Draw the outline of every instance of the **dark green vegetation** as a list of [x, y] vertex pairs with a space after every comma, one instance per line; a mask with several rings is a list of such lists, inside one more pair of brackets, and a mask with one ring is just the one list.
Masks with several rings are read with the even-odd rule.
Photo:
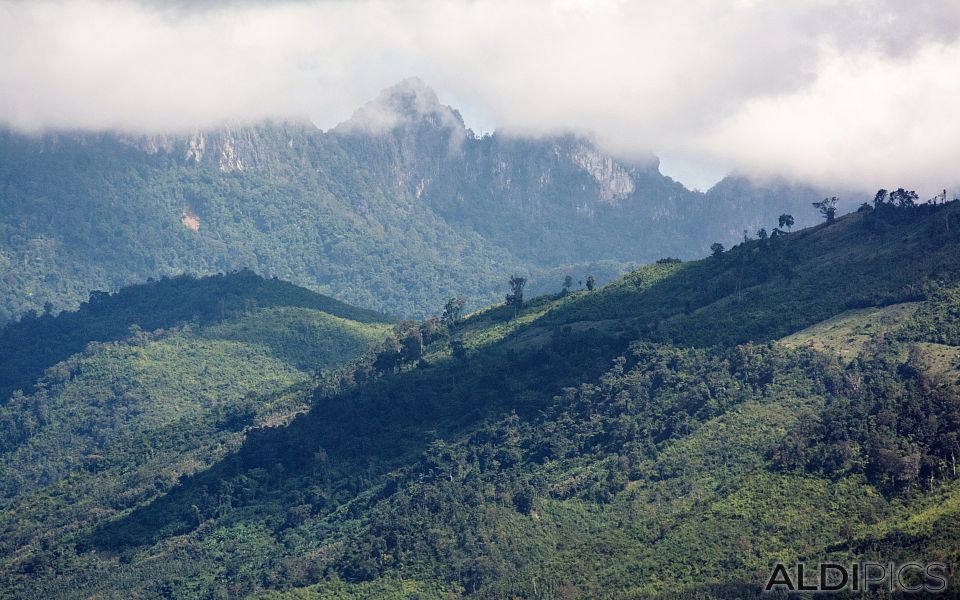
[[605, 283], [639, 262], [650, 262], [665, 255], [693, 257], [703, 254], [710, 240], [732, 241], [787, 209], [808, 224], [816, 217], [808, 203], [821, 195], [809, 189], [778, 184], [758, 186], [730, 177], [708, 193], [692, 192], [659, 173], [655, 159], [632, 164], [607, 157], [586, 140], [570, 136], [528, 140], [498, 135], [477, 137], [421, 83], [407, 82], [385, 93], [365, 110], [397, 113], [394, 129], [375, 129], [363, 111], [333, 131], [322, 132], [307, 123], [265, 124], [178, 137], [137, 138], [64, 132], [33, 138], [0, 131], [0, 322], [32, 310], [73, 308], [93, 290], [110, 290], [164, 275], [221, 273], [247, 267], [359, 305], [403, 316], [426, 316], [453, 294], [469, 297], [474, 308], [499, 299], [505, 273], [520, 273], [530, 278], [532, 292], [557, 291], [566, 273], [583, 282], [590, 272]]
[[[733, 598], [756, 597], [774, 561], [937, 560], [955, 565], [960, 558], [960, 364], [960, 202], [903, 208], [885, 204], [805, 230], [746, 242], [698, 262], [666, 260], [637, 269], [608, 286], [496, 305], [468, 316], [399, 324], [385, 343], [345, 368], [276, 393], [309, 355], [281, 341], [300, 309], [257, 309], [267, 322], [244, 315], [188, 333], [142, 334], [71, 358], [32, 394], [13, 400], [48, 426], [4, 457], [3, 490], [1, 579], [8, 596], [356, 598]], [[262, 338], [264, 355], [223, 359], [205, 375], [166, 355], [189, 341], [194, 354]], [[201, 392], [189, 397], [163, 377], [169, 370], [195, 381]], [[135, 370], [140, 362], [165, 365], [154, 378]], [[156, 399], [125, 398], [126, 388]], [[240, 398], [221, 409], [213, 398]], [[200, 409], [184, 412], [190, 398]]]
[[[180, 276], [125, 288], [117, 293], [94, 292], [77, 310], [53, 315], [48, 311], [39, 316], [31, 314], [0, 329], [0, 405], [17, 389], [28, 390], [47, 368], [85, 349], [88, 343], [115, 341], [127, 337], [134, 326], [142, 331], [171, 328], [183, 323], [206, 326], [242, 317], [262, 308], [285, 309], [299, 308], [360, 323], [383, 323], [389, 319], [372, 311], [357, 308], [279, 280], [266, 280], [245, 269], [227, 276], [221, 275], [196, 279], [190, 276]], [[276, 322], [266, 322], [258, 315], [256, 319], [242, 321], [221, 328], [224, 339], [270, 344], [270, 339], [281, 345], [287, 327]], [[286, 355], [297, 352], [297, 348], [275, 348]], [[297, 368], [305, 366], [302, 361], [294, 361]], [[281, 310], [271, 313], [281, 317], [285, 313]]]
[[[22, 320], [0, 330], [3, 397], [0, 410], [0, 553], [5, 561], [31, 559], [40, 548], [57, 548], [61, 537], [111, 514], [118, 514], [177, 485], [180, 476], [211, 465], [242, 442], [242, 432], [249, 426], [281, 423], [308, 408], [310, 391], [325, 380], [321, 372], [334, 370], [362, 355], [371, 343], [379, 343], [390, 329], [384, 318], [284, 282], [262, 279], [248, 271], [199, 279], [184, 276], [127, 288], [114, 295], [96, 294], [77, 311]], [[33, 379], [32, 385], [22, 385], [24, 378]]]

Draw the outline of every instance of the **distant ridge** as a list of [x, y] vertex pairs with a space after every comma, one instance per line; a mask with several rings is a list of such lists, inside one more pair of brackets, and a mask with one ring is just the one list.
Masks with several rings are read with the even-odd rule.
[[0, 130], [0, 322], [51, 303], [55, 309], [74, 308], [94, 289], [111, 290], [152, 277], [188, 272], [206, 274], [249, 268], [265, 275], [276, 276], [353, 304], [397, 315], [422, 316], [439, 309], [450, 297], [465, 296], [475, 307], [502, 297], [510, 273], [526, 273], [533, 291], [555, 290], [567, 274], [582, 282], [589, 275], [606, 282], [636, 264], [668, 256], [692, 258], [704, 255], [715, 240], [728, 244], [763, 227], [771, 228], [781, 213], [793, 213], [799, 226], [816, 222], [810, 203], [832, 193], [786, 182], [758, 185], [732, 177], [706, 193], [692, 192], [659, 172], [656, 159], [629, 162], [610, 156], [588, 139], [571, 134], [530, 138], [495, 133], [479, 137], [465, 127], [458, 111], [442, 104], [426, 83], [412, 77], [382, 92], [342, 124], [325, 133], [305, 121], [265, 122], [182, 135], [135, 136], [111, 133], [51, 132], [35, 138]]

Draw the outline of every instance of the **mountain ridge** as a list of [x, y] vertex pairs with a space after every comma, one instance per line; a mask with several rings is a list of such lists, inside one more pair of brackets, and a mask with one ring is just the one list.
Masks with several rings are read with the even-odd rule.
[[715, 241], [728, 244], [786, 211], [795, 214], [799, 226], [816, 218], [808, 203], [823, 197], [818, 189], [786, 183], [758, 186], [733, 179], [705, 194], [691, 191], [659, 173], [655, 160], [626, 163], [604, 153], [590, 140], [573, 134], [530, 139], [496, 134], [476, 136], [421, 82], [408, 81], [358, 110], [359, 119], [386, 108], [408, 110], [405, 118], [370, 132], [344, 126], [324, 132], [305, 122], [277, 122], [177, 136], [140, 137], [114, 134], [51, 133], [35, 139], [6, 131], [0, 134], [0, 314], [7, 320], [51, 301], [55, 309], [74, 307], [94, 289], [114, 290], [127, 283], [185, 272], [208, 274], [248, 267], [381, 312], [419, 316], [453, 296], [466, 296], [475, 307], [497, 298], [511, 273], [527, 274], [535, 291], [554, 289], [567, 273], [606, 281], [633, 265], [666, 256], [695, 257]]

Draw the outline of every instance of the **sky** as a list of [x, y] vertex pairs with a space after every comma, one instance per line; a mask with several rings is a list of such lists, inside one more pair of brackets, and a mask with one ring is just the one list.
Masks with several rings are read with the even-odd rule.
[[662, 158], [662, 170], [689, 186], [704, 189], [727, 172], [857, 188], [910, 187], [927, 194], [957, 183], [960, 131], [960, 2], [877, 0], [492, 1], [484, 0], [306, 1], [0, 0], [0, 123], [27, 133], [61, 128], [149, 133], [179, 133], [231, 123], [307, 115], [324, 130], [339, 123], [382, 89], [412, 75], [422, 78], [478, 132], [496, 130], [521, 136], [573, 131], [594, 137], [603, 147], [625, 159], [655, 153]]

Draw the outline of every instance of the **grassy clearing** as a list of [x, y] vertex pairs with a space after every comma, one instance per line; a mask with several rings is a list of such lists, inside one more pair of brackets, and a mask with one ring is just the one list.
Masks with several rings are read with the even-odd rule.
[[861, 351], [866, 343], [874, 336], [892, 331], [915, 313], [920, 303], [910, 302], [878, 308], [869, 308], [849, 310], [795, 333], [780, 339], [780, 343], [790, 348], [809, 347], [813, 349], [838, 355], [846, 362], [853, 360]]

